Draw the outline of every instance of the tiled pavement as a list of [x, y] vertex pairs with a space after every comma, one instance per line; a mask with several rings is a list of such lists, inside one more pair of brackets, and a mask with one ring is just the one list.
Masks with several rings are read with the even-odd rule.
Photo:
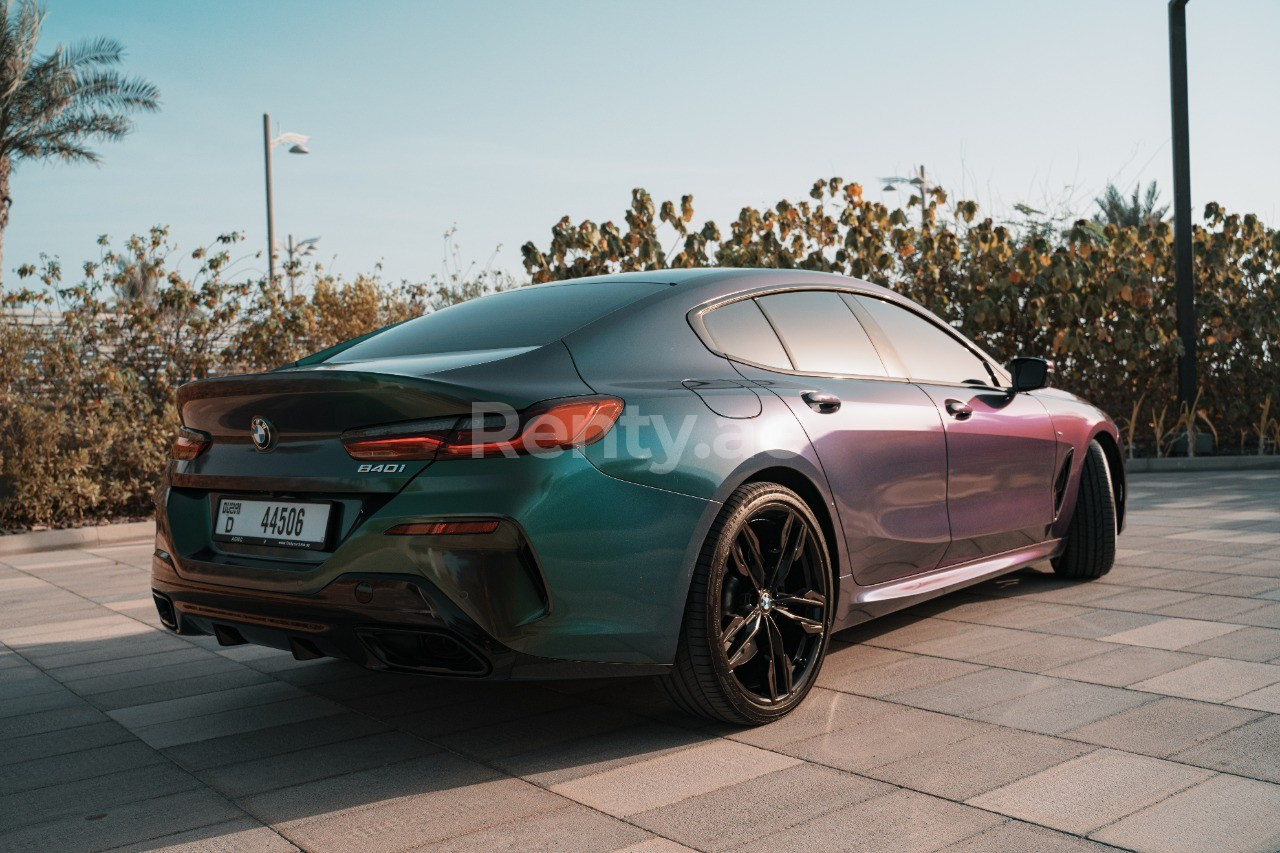
[[0, 850], [215, 848], [220, 850], [580, 849], [697, 849], [1085, 850], [1110, 845], [1148, 850], [1280, 850], [1280, 474], [1236, 473], [1134, 477], [1132, 514], [1116, 570], [1098, 583], [1061, 583], [1044, 569], [1024, 571], [842, 634], [808, 703], [778, 724], [749, 731], [699, 723], [673, 712], [649, 680], [522, 685], [448, 682], [369, 673], [335, 660], [301, 663], [274, 651], [161, 633], [147, 589], [148, 544], [9, 557], [0, 568]]

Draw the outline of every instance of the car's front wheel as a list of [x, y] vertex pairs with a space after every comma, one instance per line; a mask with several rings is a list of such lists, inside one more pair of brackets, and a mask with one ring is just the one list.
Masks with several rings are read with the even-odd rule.
[[1051, 562], [1055, 573], [1062, 577], [1086, 580], [1100, 577], [1110, 571], [1115, 561], [1118, 533], [1115, 495], [1106, 454], [1098, 442], [1094, 441], [1088, 445], [1080, 480], [1074, 512], [1068, 529], [1063, 553]]
[[754, 483], [741, 486], [725, 504], [708, 535], [694, 573], [685, 611], [673, 674], [663, 681], [674, 702], [688, 712], [735, 724], [758, 725], [780, 718], [801, 702], [816, 679], [828, 644], [834, 603], [831, 563], [823, 532], [810, 508], [794, 491], [773, 483]]

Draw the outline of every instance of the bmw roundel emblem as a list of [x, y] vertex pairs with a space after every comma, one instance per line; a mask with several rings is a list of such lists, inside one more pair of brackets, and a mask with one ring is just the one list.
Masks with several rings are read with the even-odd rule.
[[274, 428], [269, 421], [261, 417], [254, 417], [251, 422], [250, 431], [252, 441], [256, 449], [261, 452], [266, 452], [272, 449], [275, 438]]

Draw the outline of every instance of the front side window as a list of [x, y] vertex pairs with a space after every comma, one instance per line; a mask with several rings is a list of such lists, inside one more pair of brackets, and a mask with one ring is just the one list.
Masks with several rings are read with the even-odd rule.
[[761, 365], [789, 370], [792, 366], [787, 354], [769, 323], [754, 300], [744, 299], [714, 309], [703, 315], [702, 321], [717, 350], [728, 356]]
[[941, 384], [969, 384], [992, 385], [995, 381], [985, 362], [967, 347], [930, 321], [904, 308], [877, 298], [859, 295], [854, 297], [880, 328], [903, 362], [910, 379]]
[[785, 345], [798, 372], [809, 373], [882, 377], [888, 374], [873, 344], [857, 318], [836, 291], [809, 290], [773, 294], [759, 297], [757, 301]]

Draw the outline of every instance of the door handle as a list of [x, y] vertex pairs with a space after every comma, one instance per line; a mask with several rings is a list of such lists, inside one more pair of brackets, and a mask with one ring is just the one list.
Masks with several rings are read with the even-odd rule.
[[962, 401], [955, 399], [948, 399], [945, 403], [946, 412], [957, 420], [966, 420], [972, 415], [973, 411], [972, 407]]
[[833, 394], [816, 391], [807, 391], [802, 393], [801, 397], [811, 409], [821, 414], [829, 414], [838, 411], [841, 406], [841, 400]]

